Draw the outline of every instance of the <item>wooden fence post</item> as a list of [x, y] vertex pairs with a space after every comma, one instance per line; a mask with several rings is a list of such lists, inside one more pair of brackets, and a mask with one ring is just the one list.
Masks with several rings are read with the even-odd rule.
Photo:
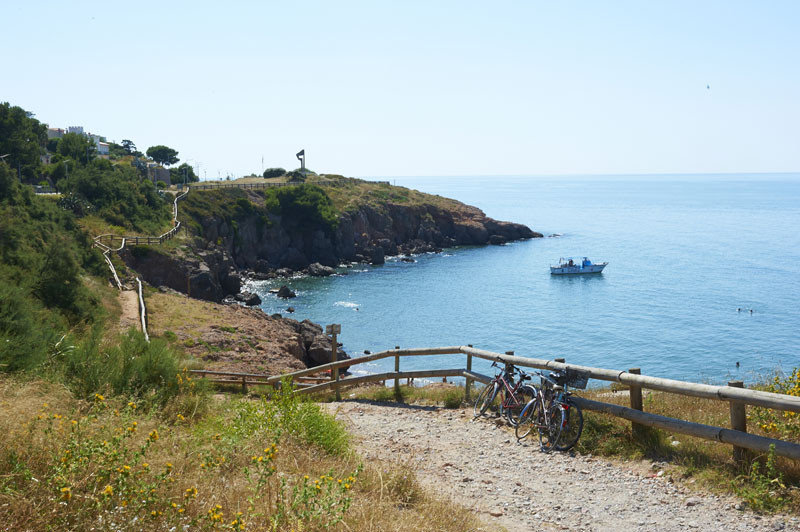
[[[465, 401], [468, 402], [470, 401], [471, 389], [473, 380], [467, 376], [465, 386]], [[472, 354], [467, 354], [466, 369], [468, 372], [472, 370]]]
[[[400, 396], [400, 387], [399, 376], [394, 379], [394, 389], [395, 395], [398, 399]], [[400, 368], [400, 356], [395, 354], [395, 372], [399, 374]], [[399, 349], [399, 346], [396, 346], [395, 349]]]
[[[643, 407], [642, 390], [640, 386], [635, 386], [631, 385], [629, 388], [629, 396], [630, 408], [640, 411], [643, 411]], [[642, 437], [644, 429], [643, 425], [633, 422], [631, 423], [632, 435], [635, 439]], [[639, 375], [641, 374], [640, 368], [629, 368], [628, 373]]]
[[246, 377], [244, 376], [242, 376], [242, 392], [245, 394], [247, 394], [247, 388]]
[[[338, 343], [337, 334], [340, 330], [340, 326], [334, 326], [332, 329], [332, 350], [331, 361], [335, 363], [338, 359]], [[333, 369], [333, 379], [336, 383], [335, 388], [335, 396], [337, 401], [341, 401], [340, 389], [338, 385], [339, 377], [339, 371], [338, 367]]]
[[[746, 406], [744, 403], [729, 401], [730, 407], [731, 429], [747, 433], [746, 420]], [[740, 447], [733, 445], [733, 455], [734, 461], [738, 464], [743, 463], [747, 458], [747, 452], [745, 448]], [[727, 386], [738, 388], [744, 388], [743, 381], [730, 381]]]

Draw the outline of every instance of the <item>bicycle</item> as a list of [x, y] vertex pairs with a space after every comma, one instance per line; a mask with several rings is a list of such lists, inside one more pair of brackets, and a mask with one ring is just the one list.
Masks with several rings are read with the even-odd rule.
[[571, 398], [568, 386], [584, 389], [589, 378], [581, 373], [553, 372], [549, 375], [537, 371], [542, 383], [537, 394], [522, 410], [515, 431], [518, 441], [522, 441], [534, 428], [538, 431], [541, 451], [548, 452], [554, 449], [558, 451], [567, 451], [576, 444], [582, 432], [583, 418], [581, 409]]
[[[482, 415], [491, 407], [498, 395], [502, 394], [499, 407], [500, 415], [504, 415], [511, 426], [516, 426], [519, 419], [519, 414], [527, 403], [538, 395], [536, 387], [531, 384], [522, 384], [531, 379], [529, 375], [512, 364], [506, 363], [502, 371], [488, 384], [484, 388], [477, 397], [474, 408], [474, 417], [476, 418]], [[493, 361], [492, 367], [498, 367], [497, 361]], [[515, 381], [515, 373], [519, 375], [519, 379]]]

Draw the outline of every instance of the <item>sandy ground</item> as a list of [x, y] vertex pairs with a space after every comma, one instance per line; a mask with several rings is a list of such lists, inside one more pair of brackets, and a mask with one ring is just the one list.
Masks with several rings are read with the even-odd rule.
[[347, 401], [325, 405], [339, 418], [344, 420], [356, 437], [356, 445], [366, 460], [377, 459], [398, 462], [414, 469], [419, 479], [426, 488], [477, 512], [491, 531], [503, 526], [510, 531], [559, 530], [592, 531], [675, 531], [698, 530], [753, 531], [800, 530], [800, 519], [789, 516], [759, 516], [743, 509], [736, 499], [694, 492], [673, 481], [654, 464], [646, 462], [614, 463], [599, 458], [561, 453], [545, 454], [539, 451], [538, 441], [525, 440], [520, 444], [500, 419], [481, 418], [473, 421], [471, 410], [448, 410], [435, 407]]

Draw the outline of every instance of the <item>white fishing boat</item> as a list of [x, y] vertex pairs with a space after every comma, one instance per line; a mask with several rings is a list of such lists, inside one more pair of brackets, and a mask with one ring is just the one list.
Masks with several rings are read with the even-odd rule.
[[559, 264], [555, 266], [550, 266], [551, 274], [556, 275], [582, 274], [601, 273], [608, 263], [606, 262], [594, 264], [586, 257], [567, 257], [559, 259]]

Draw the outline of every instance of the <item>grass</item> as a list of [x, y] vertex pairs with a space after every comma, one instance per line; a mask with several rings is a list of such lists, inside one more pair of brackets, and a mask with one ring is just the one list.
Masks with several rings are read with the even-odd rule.
[[[575, 449], [579, 452], [626, 460], [650, 460], [664, 464], [669, 474], [699, 488], [717, 493], [737, 495], [756, 511], [787, 511], [796, 514], [800, 513], [800, 465], [795, 461], [774, 456], [751, 453], [743, 464], [734, 463], [731, 446], [688, 436], [645, 427], [640, 438], [633, 438], [630, 422], [611, 416], [594, 412], [584, 412], [584, 431]], [[661, 392], [644, 390], [644, 411], [656, 414], [713, 426], [728, 427], [730, 422], [730, 410], [727, 402], [694, 398]], [[589, 399], [628, 406], [628, 391], [604, 388], [581, 391], [580, 395]], [[781, 437], [757, 422], [755, 417], [762, 409], [748, 407], [748, 432], [769, 437]], [[796, 436], [783, 439], [800, 443]]]
[[[405, 385], [400, 385], [398, 394], [393, 386], [367, 386], [354, 389], [344, 393], [342, 397], [347, 397], [379, 402], [397, 402], [401, 403], [440, 406], [449, 409], [455, 409], [464, 406], [464, 388], [460, 386], [451, 384], [437, 384], [420, 387]], [[331, 402], [336, 399], [333, 392], [314, 395], [315, 400], [323, 402]]]
[[340, 212], [354, 211], [363, 206], [369, 206], [381, 210], [390, 204], [398, 204], [407, 206], [428, 207], [433, 207], [467, 215], [475, 214], [478, 210], [457, 201], [436, 195], [423, 193], [409, 188], [348, 178], [341, 178], [335, 185], [324, 188], [336, 208]]
[[[14, 530], [86, 530], [97, 528], [131, 531], [178, 529], [227, 530], [429, 530], [454, 531], [483, 529], [472, 513], [427, 495], [408, 468], [364, 461], [350, 449], [349, 438], [340, 423], [315, 405], [287, 392], [271, 398], [209, 401], [207, 410], [192, 409], [192, 403], [179, 397], [164, 409], [145, 409], [140, 402], [97, 395], [88, 400], [78, 400], [62, 387], [47, 382], [0, 378], [0, 522]], [[193, 381], [184, 373], [175, 376], [189, 398]]]

